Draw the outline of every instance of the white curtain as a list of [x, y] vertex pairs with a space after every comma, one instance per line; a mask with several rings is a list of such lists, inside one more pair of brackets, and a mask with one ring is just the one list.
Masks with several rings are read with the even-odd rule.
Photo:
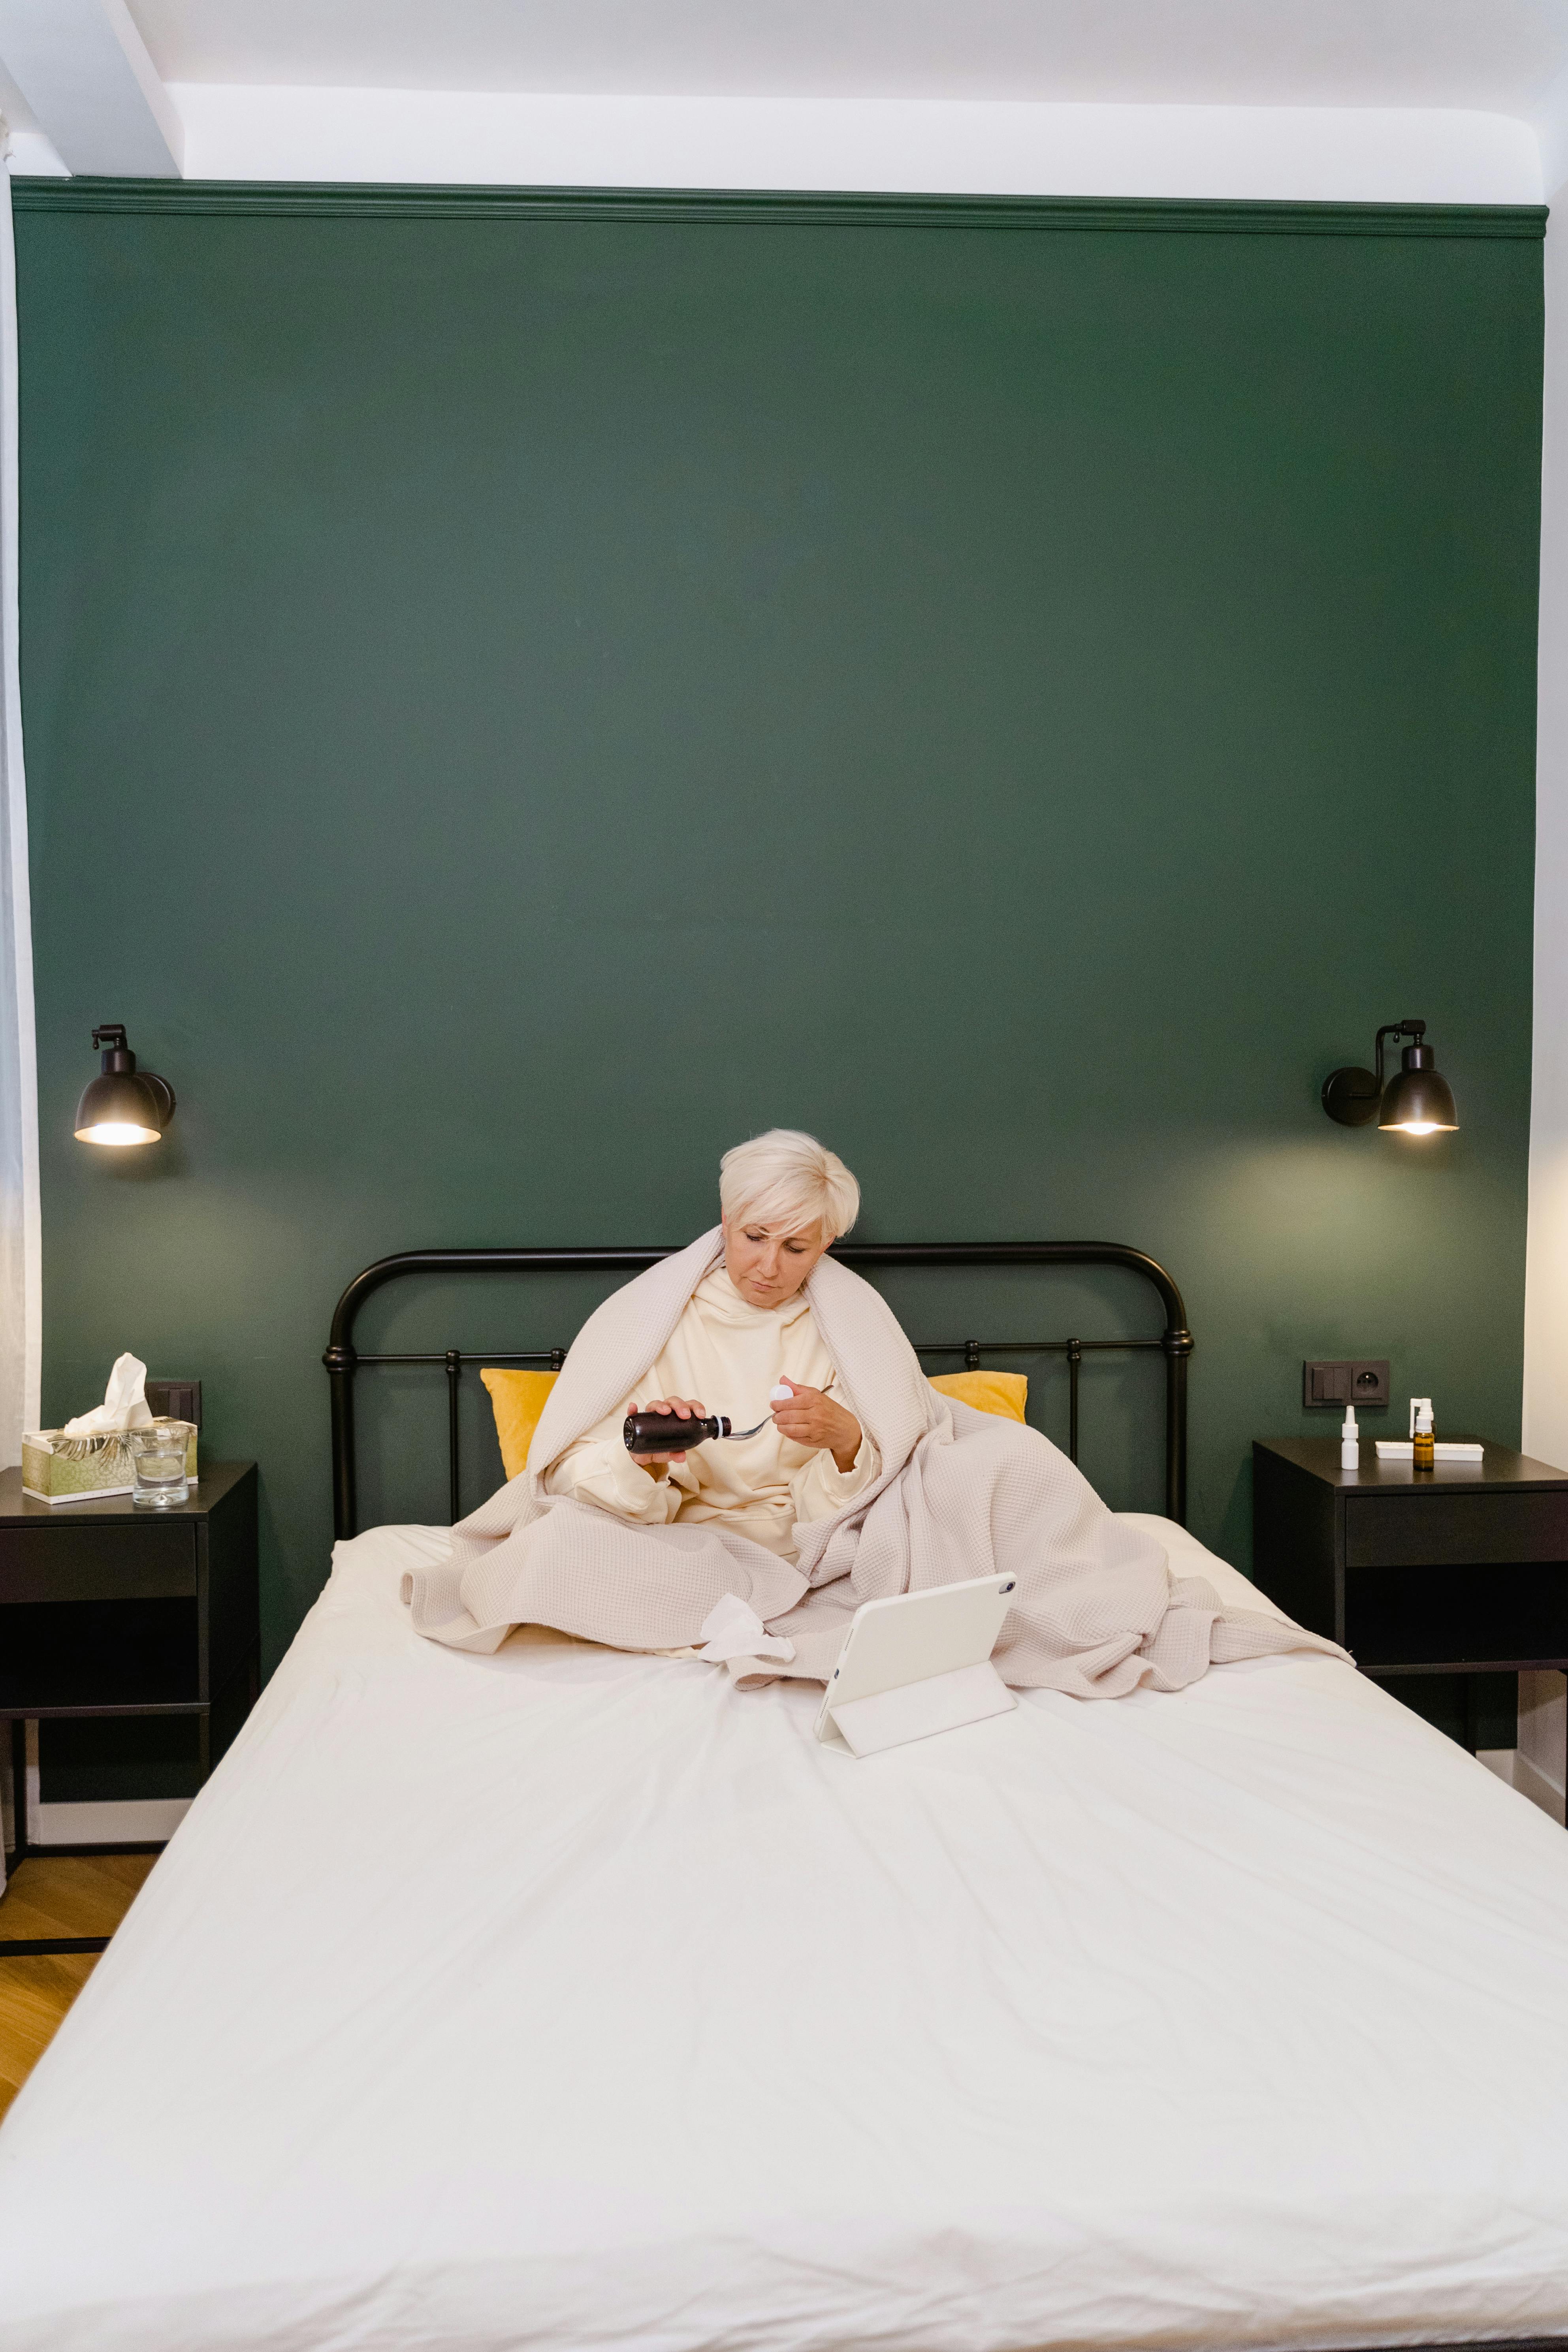
[[[0, 160], [0, 1468], [19, 1463], [21, 1433], [39, 1426], [41, 1349], [41, 1265], [37, 1076], [26, 801], [18, 660], [18, 546], [17, 362], [15, 256], [8, 167]], [[10, 143], [0, 120], [0, 158]]]

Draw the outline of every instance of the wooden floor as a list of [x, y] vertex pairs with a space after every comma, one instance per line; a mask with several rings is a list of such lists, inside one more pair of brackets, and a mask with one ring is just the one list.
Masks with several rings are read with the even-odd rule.
[[[35, 1939], [111, 1936], [157, 1858], [155, 1853], [30, 1857], [13, 1872], [0, 1898], [0, 1938]], [[0, 1958], [0, 2116], [8, 2107], [94, 1967], [98, 1954]]]

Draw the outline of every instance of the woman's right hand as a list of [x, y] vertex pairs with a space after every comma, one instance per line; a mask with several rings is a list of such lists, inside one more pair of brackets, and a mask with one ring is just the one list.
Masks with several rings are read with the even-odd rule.
[[[681, 1418], [706, 1418], [706, 1409], [700, 1401], [675, 1398], [668, 1400], [656, 1399], [634, 1409], [638, 1411], [675, 1415]], [[631, 1457], [655, 1475], [653, 1465], [686, 1462], [686, 1451], [639, 1453]]]

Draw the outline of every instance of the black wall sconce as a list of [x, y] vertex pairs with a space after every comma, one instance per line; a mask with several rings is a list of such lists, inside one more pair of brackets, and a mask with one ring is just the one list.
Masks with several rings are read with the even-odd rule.
[[[1331, 1072], [1321, 1090], [1323, 1108], [1331, 1119], [1348, 1126], [1364, 1126], [1375, 1120], [1380, 1129], [1418, 1136], [1458, 1130], [1458, 1123], [1452, 1090], [1436, 1067], [1433, 1051], [1425, 1042], [1425, 1021], [1405, 1020], [1381, 1027], [1376, 1034], [1375, 1072], [1348, 1065]], [[1403, 1048], [1401, 1070], [1385, 1082], [1384, 1040], [1410, 1038]]]
[[106, 1024], [93, 1028], [92, 1045], [100, 1050], [100, 1075], [85, 1087], [77, 1108], [74, 1130], [77, 1139], [112, 1146], [127, 1146], [158, 1142], [175, 1112], [174, 1089], [162, 1076], [138, 1068], [135, 1054], [128, 1048], [123, 1024]]

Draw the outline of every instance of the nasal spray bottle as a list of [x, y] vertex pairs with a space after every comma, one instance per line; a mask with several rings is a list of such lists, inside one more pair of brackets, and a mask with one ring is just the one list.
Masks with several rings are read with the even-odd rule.
[[1430, 1399], [1414, 1400], [1415, 1406], [1412, 1433], [1412, 1468], [1415, 1473], [1434, 1471], [1435, 1467], [1434, 1416]]
[[1359, 1469], [1359, 1433], [1353, 1405], [1347, 1404], [1342, 1430], [1341, 1460], [1342, 1469], [1354, 1471]]

